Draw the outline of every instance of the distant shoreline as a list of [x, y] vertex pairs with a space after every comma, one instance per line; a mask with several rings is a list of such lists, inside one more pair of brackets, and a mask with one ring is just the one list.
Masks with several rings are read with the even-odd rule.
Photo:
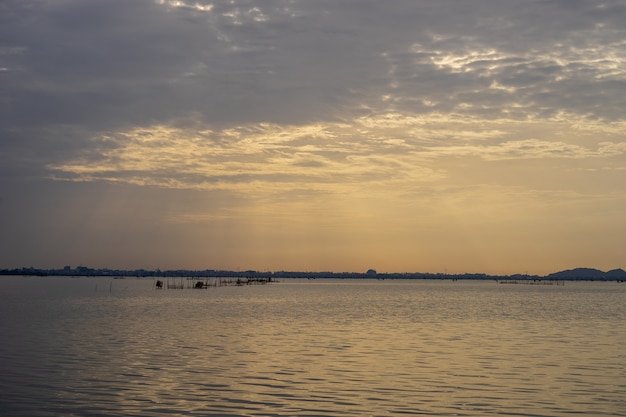
[[8, 269], [0, 269], [0, 276], [64, 276], [115, 277], [119, 278], [130, 277], [157, 277], [166, 278], [170, 277], [207, 278], [214, 277], [269, 278], [273, 279], [292, 278], [317, 279], [370, 279], [387, 280], [400, 279], [499, 280], [537, 281], [546, 280], [570, 280], [613, 281], [626, 282], [626, 272], [622, 269], [616, 269], [606, 272], [591, 268], [579, 268], [562, 271], [543, 276], [523, 274], [503, 275], [492, 275], [481, 273], [472, 273], [454, 274], [414, 272], [394, 273], [379, 273], [371, 269], [364, 273], [352, 272], [331, 272], [323, 271], [315, 272], [293, 271], [257, 271], [253, 270], [241, 271], [217, 270], [151, 270], [140, 269], [134, 270], [122, 270], [101, 268], [97, 269], [80, 266], [75, 268], [67, 267], [57, 269], [24, 268]]

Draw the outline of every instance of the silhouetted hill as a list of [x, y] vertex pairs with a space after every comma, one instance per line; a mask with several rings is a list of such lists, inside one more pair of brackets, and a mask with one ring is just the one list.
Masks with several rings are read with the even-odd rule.
[[576, 268], [574, 269], [566, 270], [547, 275], [545, 278], [563, 280], [604, 280], [608, 279], [613, 280], [622, 280], [626, 279], [626, 272], [622, 269], [616, 269], [606, 272], [597, 269], [589, 268]]
[[626, 272], [622, 269], [614, 269], [607, 272], [606, 275], [611, 279], [626, 280]]

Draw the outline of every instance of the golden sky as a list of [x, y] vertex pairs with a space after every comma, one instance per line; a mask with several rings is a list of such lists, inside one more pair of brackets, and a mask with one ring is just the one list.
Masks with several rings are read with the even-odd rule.
[[358, 2], [176, 2], [143, 0], [135, 2], [41, 2], [31, 9], [18, 1], [8, 1], [0, 53], [0, 82], [3, 86], [0, 153], [9, 163], [0, 169], [2, 225], [0, 267], [84, 265], [115, 268], [305, 270], [412, 272], [548, 273], [583, 266], [607, 270], [624, 266], [622, 238], [626, 235], [626, 47], [626, 2], [516, 1], [454, 1]]

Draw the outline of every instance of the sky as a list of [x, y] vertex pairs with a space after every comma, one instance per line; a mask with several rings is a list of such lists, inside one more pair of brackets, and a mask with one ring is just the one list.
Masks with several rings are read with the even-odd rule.
[[180, 0], [0, 0], [0, 268], [81, 266], [127, 269], [213, 269], [275, 271], [352, 271], [515, 274], [545, 274], [578, 266], [609, 270], [626, 266], [626, 0], [409, 0], [306, 0], [230, 1]]

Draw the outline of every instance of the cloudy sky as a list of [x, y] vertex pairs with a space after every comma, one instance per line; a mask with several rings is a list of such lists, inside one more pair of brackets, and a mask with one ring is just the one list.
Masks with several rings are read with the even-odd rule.
[[606, 270], [626, 266], [626, 0], [421, 0], [399, 1], [361, 0], [210, 1], [200, 0], [0, 0], [0, 267], [85, 265], [89, 267], [289, 270], [467, 272], [545, 274], [566, 268], [591, 267]]

